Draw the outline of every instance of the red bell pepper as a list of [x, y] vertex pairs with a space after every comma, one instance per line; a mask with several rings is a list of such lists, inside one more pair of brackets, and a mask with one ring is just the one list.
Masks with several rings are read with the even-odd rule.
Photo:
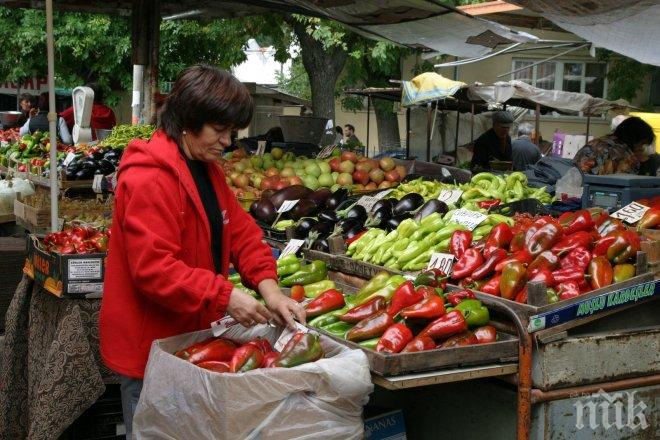
[[385, 311], [381, 311], [359, 322], [346, 333], [346, 339], [355, 342], [371, 339], [381, 336], [394, 322], [391, 316]]
[[559, 224], [562, 226], [564, 235], [571, 235], [579, 231], [590, 231], [594, 226], [594, 222], [589, 211], [585, 210], [580, 210], [573, 212], [567, 212], [561, 215], [558, 219]]
[[274, 366], [279, 367], [290, 368], [307, 363], [316, 361], [324, 356], [324, 352], [320, 342], [320, 337], [316, 334], [311, 332], [305, 333], [301, 332], [297, 332], [287, 343], [279, 354], [275, 362]]
[[507, 249], [513, 237], [513, 233], [508, 224], [502, 222], [493, 227], [487, 237], [483, 252], [484, 257], [488, 258], [492, 252], [498, 249]]
[[525, 234], [525, 249], [534, 257], [547, 250], [551, 249], [562, 237], [562, 230], [560, 225], [550, 216], [544, 216], [535, 221]]
[[623, 231], [616, 231], [607, 235], [610, 236], [614, 236], [614, 240], [608, 248], [606, 253], [608, 260], [616, 264], [620, 263], [624, 263], [636, 256], [637, 252], [641, 249], [641, 245], [639, 237], [637, 233], [629, 230]]
[[527, 268], [526, 274], [528, 278], [533, 277], [540, 268], [546, 268], [550, 270], [554, 270], [559, 264], [559, 258], [551, 251], [547, 250], [538, 255], [534, 260]]
[[555, 276], [559, 271], [552, 272], [549, 268], [542, 268], [537, 271], [533, 277], [529, 279], [529, 281], [542, 282], [544, 283], [546, 287], [552, 287], [555, 283]]
[[526, 284], [518, 293], [515, 298], [514, 301], [519, 303], [526, 304], [527, 304], [528, 300], [528, 290]]
[[398, 323], [389, 327], [380, 338], [376, 347], [376, 352], [394, 353], [398, 353], [405, 348], [405, 347], [413, 338], [413, 333], [404, 323]]
[[562, 269], [569, 268], [573, 268], [580, 269], [583, 273], [592, 258], [592, 255], [586, 247], [577, 247], [568, 253], [560, 262], [560, 266]]
[[401, 352], [403, 353], [407, 353], [424, 351], [434, 349], [436, 348], [436, 344], [430, 337], [424, 336], [417, 336], [407, 344]]
[[588, 267], [588, 273], [590, 277], [590, 281], [592, 289], [598, 289], [610, 285], [613, 279], [613, 269], [609, 261], [603, 256], [598, 256], [591, 261]]
[[487, 281], [479, 290], [484, 293], [496, 296], [500, 296], [500, 286], [501, 274], [496, 274]]
[[463, 332], [453, 336], [441, 343], [438, 348], [450, 348], [459, 347], [478, 344], [479, 342], [476, 336], [472, 331], [467, 330]]
[[183, 359], [188, 360], [191, 355], [196, 352], [209, 343], [215, 340], [215, 338], [208, 338], [208, 339], [195, 343], [190, 346], [176, 352], [175, 351], [175, 356]]
[[215, 339], [194, 352], [188, 357], [188, 361], [196, 364], [200, 362], [213, 360], [218, 361], [230, 361], [232, 358], [237, 347], [230, 341], [223, 339]]
[[591, 208], [587, 208], [587, 210], [590, 214], [592, 219], [594, 222], [595, 227], [597, 227], [609, 217], [608, 211], [603, 208], [599, 207], [593, 207]]
[[498, 337], [497, 330], [491, 325], [488, 325], [476, 328], [473, 332], [477, 339], [478, 343], [482, 344], [483, 343], [489, 343], [497, 341]]
[[365, 303], [356, 306], [350, 309], [344, 314], [339, 316], [339, 320], [350, 323], [357, 323], [387, 308], [387, 302], [383, 296], [376, 296]]
[[418, 337], [423, 336], [429, 337], [433, 339], [443, 339], [464, 331], [468, 329], [467, 323], [462, 313], [457, 310], [452, 310], [452, 311], [438, 318], [426, 326], [418, 335]]
[[479, 208], [488, 210], [492, 207], [497, 206], [501, 203], [501, 199], [495, 199], [491, 200], [488, 200], [477, 202], [477, 204]]
[[601, 237], [603, 237], [614, 231], [623, 231], [628, 230], [621, 220], [612, 217], [608, 217], [601, 223], [597, 227], [597, 231]]
[[471, 277], [475, 280], [479, 280], [485, 278], [489, 275], [493, 273], [498, 262], [499, 262], [506, 258], [507, 254], [505, 250], [500, 248], [497, 248], [492, 250], [490, 254], [482, 265], [472, 273]]
[[473, 237], [471, 231], [466, 231], [458, 230], [454, 231], [450, 239], [449, 246], [449, 250], [458, 260], [462, 257], [464, 253], [470, 246], [472, 242]]
[[581, 269], [573, 267], [568, 267], [570, 268], [556, 270], [552, 274], [554, 283], [549, 285], [550, 286], [558, 285], [564, 283], [573, 281], [578, 283], [585, 278], [584, 269]]
[[296, 301], [301, 302], [305, 299], [305, 295], [304, 286], [300, 285], [295, 285], [293, 286], [292, 286], [290, 291], [291, 293], [290, 297]]
[[557, 286], [557, 292], [559, 296], [559, 301], [563, 300], [573, 298], [580, 295], [581, 290], [577, 282], [573, 281], [562, 283]]
[[417, 293], [423, 297], [421, 298], [426, 298], [439, 295], [439, 291], [443, 290], [439, 288], [438, 289], [428, 286], [419, 286], [416, 290]]
[[443, 298], [437, 295], [433, 295], [424, 299], [418, 303], [405, 308], [400, 313], [402, 317], [408, 319], [425, 319], [429, 320], [434, 319], [445, 314], [446, 312]]
[[464, 300], [469, 299], [476, 299], [476, 297], [472, 291], [468, 289], [464, 289], [462, 290], [450, 292], [445, 295], [445, 299], [454, 307]]
[[261, 367], [264, 355], [260, 349], [253, 345], [247, 344], [236, 349], [230, 361], [230, 372], [235, 373], [240, 372], [244, 372], [259, 368]]
[[262, 368], [273, 368], [276, 366], [275, 364], [280, 354], [274, 351], [272, 351], [266, 354], [265, 353], [262, 363]]
[[566, 235], [557, 243], [552, 247], [552, 251], [560, 256], [562, 256], [567, 253], [578, 247], [590, 247], [593, 241], [593, 239], [590, 233], [586, 231], [579, 231], [570, 235]]
[[520, 262], [526, 265], [530, 264], [533, 260], [532, 256], [525, 250], [523, 249], [497, 263], [495, 267], [495, 272], [500, 273], [508, 263], [513, 262]]
[[367, 229], [364, 230], [345, 240], [346, 244], [349, 245], [355, 241], [356, 241], [362, 237], [367, 231]]
[[230, 372], [230, 365], [228, 362], [218, 361], [205, 361], [195, 364], [199, 367], [211, 371], [222, 373]]
[[267, 339], [262, 338], [258, 338], [254, 340], [247, 343], [246, 345], [253, 345], [257, 348], [265, 355], [268, 353], [273, 351], [273, 349], [270, 343]]
[[307, 318], [315, 317], [341, 308], [346, 304], [342, 293], [334, 289], [330, 289], [322, 293], [317, 297], [305, 306], [306, 314]]
[[400, 310], [417, 303], [422, 300], [424, 296], [421, 292], [415, 290], [415, 287], [412, 281], [408, 280], [400, 285], [394, 293], [388, 309], [387, 308], [387, 313], [394, 317]]
[[513, 262], [505, 266], [502, 273], [500, 281], [500, 292], [502, 297], [506, 299], [513, 300], [525, 284], [526, 276], [525, 268], [523, 264], [519, 262]]
[[655, 229], [660, 228], [660, 207], [652, 207], [651, 209], [647, 210], [639, 221], [637, 225], [637, 230], [648, 229]]
[[526, 231], [520, 231], [515, 233], [509, 245], [509, 252], [514, 254], [525, 249], [525, 239]]
[[593, 256], [602, 256], [607, 254], [608, 248], [614, 243], [616, 236], [609, 234], [596, 241], [593, 250]]
[[460, 279], [468, 276], [483, 264], [484, 260], [481, 252], [473, 248], [471, 248], [466, 250], [462, 256], [453, 267], [452, 274], [452, 279]]

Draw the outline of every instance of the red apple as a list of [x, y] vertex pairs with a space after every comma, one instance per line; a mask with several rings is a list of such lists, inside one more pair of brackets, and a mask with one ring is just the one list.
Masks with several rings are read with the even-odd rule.
[[278, 176], [279, 175], [279, 171], [278, 169], [274, 167], [271, 167], [266, 170], [265, 170], [264, 174], [268, 177]]
[[371, 182], [366, 185], [365, 186], [365, 190], [376, 190], [377, 188], [377, 187], [376, 183], [372, 182]]
[[369, 160], [367, 160], [362, 162], [358, 162], [355, 166], [355, 170], [359, 171], [363, 171], [369, 173], [373, 167]]
[[384, 173], [381, 169], [375, 168], [377, 169], [373, 169], [369, 172], [369, 176], [372, 181], [377, 185], [384, 181]]
[[339, 171], [343, 173], [347, 173], [351, 174], [355, 171], [355, 166], [353, 162], [349, 160], [345, 160], [340, 163], [340, 167]]
[[279, 180], [274, 184], [273, 189], [277, 191], [285, 188], [289, 186], [289, 184], [288, 180], [287, 180], [281, 179], [283, 180]]
[[395, 185], [395, 183], [385, 180], [378, 185], [378, 189], [386, 189], [391, 187]]
[[380, 159], [379, 164], [380, 168], [384, 170], [386, 172], [391, 170], [395, 168], [395, 164], [393, 159], [390, 157], [384, 157]]
[[340, 164], [341, 162], [339, 158], [335, 157], [328, 162], [331, 168], [331, 171], [334, 172], [339, 172], [340, 170]]
[[369, 174], [365, 171], [364, 171], [359, 170], [354, 172], [352, 176], [354, 181], [362, 185], [366, 185], [369, 181]]
[[391, 170], [385, 173], [385, 180], [389, 181], [390, 182], [397, 182], [401, 179], [399, 173], [398, 174], [396, 170]]
[[294, 185], [303, 185], [303, 183], [302, 179], [298, 176], [292, 176], [288, 178], [289, 184], [293, 186]]
[[397, 165], [395, 168], [395, 169], [400, 177], [400, 181], [401, 180], [406, 177], [407, 173], [406, 172], [405, 166], [401, 165]]
[[249, 184], [249, 180], [248, 176], [244, 175], [239, 175], [232, 179], [232, 183], [237, 187], [242, 188], [246, 188]]
[[341, 161], [345, 161], [349, 160], [354, 163], [357, 163], [358, 159], [356, 153], [351, 151], [343, 151], [341, 155]]

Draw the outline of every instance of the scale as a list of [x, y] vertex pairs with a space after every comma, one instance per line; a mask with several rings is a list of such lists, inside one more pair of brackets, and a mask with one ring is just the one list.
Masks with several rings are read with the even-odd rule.
[[607, 209], [610, 213], [619, 209], [639, 199], [660, 195], [660, 177], [646, 176], [641, 176], [630, 174], [592, 175], [585, 174], [583, 177], [583, 183], [584, 189], [582, 199], [582, 208], [595, 207], [601, 207]]
[[72, 97], [74, 113], [74, 124], [72, 132], [72, 137], [75, 144], [88, 142], [92, 140], [92, 131], [90, 126], [94, 97], [94, 92], [90, 87], [80, 86], [73, 89], [72, 93]]

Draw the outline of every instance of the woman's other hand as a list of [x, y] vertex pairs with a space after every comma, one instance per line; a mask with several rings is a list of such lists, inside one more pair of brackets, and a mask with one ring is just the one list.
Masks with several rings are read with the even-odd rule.
[[286, 325], [292, 329], [296, 328], [294, 318], [301, 323], [305, 324], [305, 311], [301, 304], [283, 294], [280, 289], [276, 281], [271, 279], [267, 279], [259, 283], [258, 290], [266, 302], [268, 308], [273, 314], [273, 318], [281, 325]]
[[232, 290], [227, 309], [227, 313], [238, 322], [245, 327], [249, 327], [257, 323], [264, 324], [271, 320], [273, 317], [270, 311], [253, 297], [239, 289], [235, 288]]

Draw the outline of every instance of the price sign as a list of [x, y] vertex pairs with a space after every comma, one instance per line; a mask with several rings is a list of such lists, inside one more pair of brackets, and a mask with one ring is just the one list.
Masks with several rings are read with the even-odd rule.
[[297, 200], [290, 200], [284, 201], [280, 207], [277, 211], [280, 214], [290, 211], [299, 201], [299, 199], [295, 199]]
[[296, 333], [300, 332], [304, 333], [308, 333], [309, 329], [301, 324], [296, 322], [296, 330], [291, 330], [290, 328], [286, 327], [283, 331], [280, 336], [275, 343], [273, 347], [275, 351], [281, 352], [282, 350], [289, 341]]
[[477, 226], [487, 219], [487, 216], [478, 212], [468, 210], [464, 209], [459, 209], [454, 212], [452, 216], [451, 221], [462, 225], [469, 229], [470, 231], [474, 230]]
[[220, 319], [211, 323], [212, 333], [215, 337], [219, 337], [228, 331], [232, 327], [239, 324], [235, 319], [228, 315]]
[[104, 178], [105, 177], [101, 174], [95, 174], [94, 177], [93, 181], [92, 188], [95, 193], [102, 193], [102, 182]]
[[385, 197], [391, 193], [394, 189], [392, 188], [381, 191], [373, 196], [373, 197], [379, 200], [383, 199]]
[[363, 196], [358, 200], [357, 204], [363, 206], [367, 212], [370, 212], [373, 207], [380, 199], [376, 197], [372, 196]]
[[287, 244], [285, 248], [282, 251], [278, 259], [280, 259], [287, 256], [288, 255], [295, 254], [302, 246], [305, 242], [305, 240], [299, 239], [291, 239]]
[[453, 266], [454, 258], [454, 254], [440, 253], [433, 253], [429, 262], [427, 269], [438, 269], [445, 274], [450, 274]]
[[441, 174], [445, 177], [451, 177], [452, 175], [450, 171], [443, 167], [442, 169], [441, 167]]
[[76, 157], [75, 153], [71, 152], [69, 153], [68, 153], [63, 162], [63, 166], [65, 167], [69, 165]]
[[263, 156], [265, 152], [266, 146], [266, 141], [258, 141], [258, 146], [256, 151], [256, 155], [261, 156]]
[[447, 205], [451, 204], [455, 204], [460, 198], [463, 192], [462, 190], [458, 189], [442, 189], [437, 199], [447, 204]]
[[634, 224], [640, 220], [646, 211], [651, 208], [636, 202], [633, 202], [610, 215], [612, 217], [617, 218], [626, 222], [630, 224]]
[[317, 154], [317, 159], [323, 159], [329, 157], [332, 153], [335, 147], [334, 145], [330, 145], [325, 147]]

